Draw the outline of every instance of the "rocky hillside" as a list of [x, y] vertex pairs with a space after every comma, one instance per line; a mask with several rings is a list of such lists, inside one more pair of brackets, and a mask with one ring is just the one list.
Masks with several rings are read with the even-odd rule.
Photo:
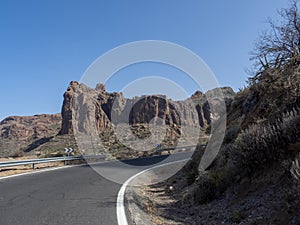
[[[174, 102], [165, 96], [145, 96], [128, 99], [124, 98], [123, 93], [106, 93], [104, 84], [99, 84], [94, 90], [88, 87], [75, 81], [72, 81], [64, 95], [64, 101], [62, 109], [62, 119], [63, 117], [62, 128], [59, 134], [67, 134], [73, 132], [72, 116], [75, 108], [81, 106], [80, 110], [87, 110], [81, 115], [87, 118], [81, 118], [83, 122], [87, 123], [90, 118], [86, 117], [90, 115], [95, 115], [95, 121], [97, 124], [97, 130], [101, 132], [111, 127], [111, 123], [124, 123], [135, 124], [148, 123], [154, 118], [161, 118], [167, 124], [171, 126], [175, 124], [179, 126], [182, 122], [191, 127], [197, 127], [198, 125], [204, 129], [210, 122], [210, 115], [209, 106], [206, 100], [205, 95], [198, 91], [190, 98], [198, 101], [196, 110], [188, 104], [194, 103], [191, 101]], [[231, 92], [229, 98], [233, 99], [234, 93], [231, 88], [223, 88]], [[85, 125], [82, 126], [88, 131], [89, 128]], [[178, 110], [184, 113], [179, 116]]]
[[[263, 72], [259, 81], [253, 82], [246, 88], [237, 93], [228, 110], [226, 135], [218, 156], [210, 167], [205, 171], [199, 171], [198, 168], [201, 157], [201, 152], [194, 155], [193, 160], [181, 171], [166, 182], [150, 187], [148, 203], [153, 206], [154, 215], [163, 218], [173, 218], [174, 224], [296, 224], [300, 224], [300, 197], [299, 193], [300, 171], [299, 161], [300, 151], [300, 61], [295, 60], [280, 69], [268, 69]], [[166, 210], [155, 210], [158, 205]]]
[[[81, 137], [83, 145], [78, 147], [84, 150], [87, 149], [99, 148], [99, 145], [92, 143], [88, 144], [86, 140], [91, 139], [97, 140], [100, 135], [103, 146], [108, 151], [112, 151], [117, 146], [123, 146], [123, 151], [124, 155], [119, 158], [124, 158], [126, 153], [130, 155], [134, 152], [129, 148], [124, 146], [125, 143], [120, 142], [120, 135], [125, 140], [130, 139], [129, 135], [133, 133], [135, 137], [141, 139], [150, 136], [149, 123], [155, 124], [164, 123], [166, 126], [166, 133], [162, 144], [166, 147], [177, 146], [179, 138], [183, 139], [182, 145], [189, 145], [197, 143], [199, 135], [195, 141], [190, 139], [192, 131], [184, 133], [182, 127], [187, 127], [195, 130], [200, 133], [200, 137], [207, 137], [206, 131], [209, 126], [211, 121], [210, 114], [210, 107], [204, 94], [198, 91], [188, 99], [183, 101], [173, 101], [162, 95], [143, 96], [130, 99], [126, 99], [122, 93], [107, 93], [103, 84], [98, 84], [95, 89], [90, 88], [73, 80], [64, 95], [64, 101], [62, 109], [62, 128], [59, 134], [73, 134], [74, 130], [78, 141]], [[222, 88], [228, 106], [235, 94], [231, 88]], [[116, 136], [116, 126], [121, 126], [125, 124], [130, 124], [130, 130], [124, 130]], [[144, 143], [139, 146], [135, 146], [136, 149], [144, 148]], [[149, 149], [154, 148], [150, 144]], [[78, 145], [82, 144], [79, 140]]]
[[[189, 145], [201, 142], [205, 142], [209, 136], [209, 129], [211, 121], [210, 106], [205, 95], [211, 95], [213, 91], [204, 94], [198, 91], [188, 99], [183, 101], [174, 101], [162, 95], [145, 96], [137, 97], [130, 99], [125, 98], [122, 93], [107, 93], [104, 84], [98, 84], [95, 89], [89, 87], [76, 81], [72, 81], [64, 94], [64, 98], [61, 115], [41, 115], [30, 117], [8, 117], [1, 122], [1, 146], [0, 148], [2, 156], [14, 156], [26, 154], [41, 154], [41, 156], [62, 155], [64, 147], [73, 147], [75, 150], [75, 154], [79, 154], [79, 149], [84, 151], [88, 149], [93, 154], [100, 149], [105, 149], [106, 153], [111, 153], [113, 157], [121, 158], [128, 157], [137, 157], [140, 153], [130, 148], [129, 145], [133, 144], [137, 141], [126, 142], [126, 140], [135, 140], [131, 136], [140, 140], [151, 136], [150, 128], [151, 124], [156, 125], [160, 125], [165, 124], [165, 128], [164, 138], [162, 142], [163, 146], [168, 147], [177, 145], [179, 140], [181, 145]], [[235, 94], [231, 88], [227, 87], [222, 89], [228, 108]], [[116, 135], [116, 127], [130, 124], [130, 130], [120, 129]], [[148, 145], [142, 142], [140, 145], [134, 146], [134, 149], [140, 149]], [[148, 150], [154, 149], [153, 143], [148, 146]], [[85, 140], [89, 140], [94, 139], [90, 143]], [[190, 128], [186, 131], [182, 128]], [[194, 133], [200, 133], [196, 137]], [[77, 138], [77, 145], [74, 139]], [[120, 141], [120, 136], [124, 139]]]
[[61, 127], [61, 121], [62, 119], [60, 114], [56, 114], [52, 115], [42, 114], [43, 115], [25, 116], [12, 116], [8, 117], [1, 121], [0, 126], [0, 154], [2, 157], [11, 156], [20, 156], [26, 153], [32, 154], [31, 150], [33, 150], [38, 146], [48, 141], [57, 134]]

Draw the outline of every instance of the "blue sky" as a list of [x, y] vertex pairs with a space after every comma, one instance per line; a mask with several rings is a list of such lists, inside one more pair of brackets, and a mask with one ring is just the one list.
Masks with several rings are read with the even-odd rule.
[[[31, 115], [43, 113], [55, 113], [60, 112], [64, 92], [71, 80], [80, 80], [84, 72], [93, 61], [109, 50], [125, 43], [142, 40], [162, 40], [176, 43], [191, 50], [200, 56], [213, 71], [221, 86], [230, 86], [237, 90], [245, 85], [247, 75], [244, 70], [251, 65], [249, 61], [249, 53], [253, 48], [253, 44], [259, 33], [267, 27], [266, 21], [268, 17], [279, 18], [275, 9], [287, 7], [289, 1], [275, 0], [253, 0], [249, 1], [231, 0], [225, 1], [203, 0], [179, 1], [163, 0], [105, 1], [47, 0], [39, 1], [25, 0], [0, 0], [0, 73], [1, 77], [0, 90], [0, 99], [1, 103], [0, 120], [9, 115]], [[148, 66], [124, 70], [122, 79], [115, 79], [107, 85], [107, 91], [119, 91], [126, 83], [143, 75], [159, 75], [163, 73], [173, 73], [174, 69], [167, 69], [156, 66], [152, 67]], [[178, 77], [177, 82], [183, 85], [188, 94], [194, 93], [195, 87], [179, 75], [173, 75]], [[135, 71], [142, 71], [142, 75]]]

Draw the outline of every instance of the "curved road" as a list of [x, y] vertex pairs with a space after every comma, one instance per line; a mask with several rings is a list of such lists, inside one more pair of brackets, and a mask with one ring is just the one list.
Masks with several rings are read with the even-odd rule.
[[115, 161], [100, 163], [93, 165], [94, 169], [87, 165], [66, 168], [50, 171], [19, 176], [0, 180], [0, 225], [93, 225], [118, 225], [116, 214], [116, 203], [118, 192], [122, 185], [105, 179], [95, 171], [109, 168], [113, 168], [117, 172], [124, 175], [124, 180], [141, 171], [147, 168], [151, 168], [154, 163], [166, 158], [166, 162], [176, 161], [190, 157], [192, 153], [179, 153], [173, 155], [172, 159], [166, 156], [160, 156], [123, 161], [135, 166], [124, 174], [125, 169]]

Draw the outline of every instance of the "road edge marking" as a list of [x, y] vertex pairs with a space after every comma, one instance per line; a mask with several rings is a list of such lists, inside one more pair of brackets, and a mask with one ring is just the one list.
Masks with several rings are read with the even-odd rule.
[[[74, 165], [68, 165], [57, 167], [48, 168], [42, 169], [38, 169], [35, 171], [26, 172], [22, 173], [16, 174], [0, 177], [0, 180], [2, 180], [15, 177], [26, 175], [29, 175], [37, 173], [52, 171], [60, 169], [63, 169], [68, 168], [81, 166], [88, 165], [88, 166], [107, 163], [119, 161], [121, 160], [106, 160], [108, 161], [97, 162], [84, 164]], [[160, 157], [157, 155], [153, 155], [155, 156], [146, 157], [149, 158]], [[178, 154], [182, 154], [185, 152], [180, 152], [182, 153], [175, 153]], [[130, 160], [132, 159], [127, 159]]]
[[129, 183], [137, 177], [143, 174], [144, 173], [154, 169], [170, 165], [172, 164], [190, 160], [190, 158], [186, 159], [178, 160], [176, 161], [167, 163], [155, 166], [142, 171], [132, 176], [125, 181], [122, 186], [118, 193], [117, 201], [116, 205], [116, 209], [118, 225], [128, 225], [128, 222], [125, 209], [125, 195], [126, 189]]

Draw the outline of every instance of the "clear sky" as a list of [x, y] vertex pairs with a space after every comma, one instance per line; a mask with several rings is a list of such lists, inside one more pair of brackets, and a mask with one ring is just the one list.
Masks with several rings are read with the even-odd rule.
[[[221, 86], [230, 86], [237, 90], [245, 85], [247, 75], [244, 70], [250, 66], [249, 53], [253, 48], [253, 43], [258, 36], [259, 32], [267, 27], [266, 21], [268, 17], [279, 18], [275, 9], [287, 7], [289, 1], [277, 0], [251, 0], [246, 1], [236, 0], [185, 0], [147, 0], [120, 1], [110, 0], [41, 0], [0, 0], [0, 7], [0, 99], [1, 103], [0, 120], [9, 115], [31, 115], [43, 113], [60, 113], [64, 92], [71, 80], [80, 80], [85, 70], [95, 59], [111, 49], [125, 43], [142, 40], [161, 40], [173, 42], [188, 48], [200, 56], [208, 65], [214, 73]], [[119, 91], [123, 84], [121, 79], [116, 79], [107, 86], [107, 91]], [[161, 69], [147, 65], [142, 72], [149, 75], [159, 75]], [[124, 82], [130, 82], [130, 73], [137, 79], [140, 74], [136, 74], [129, 68]], [[188, 94], [195, 92], [194, 87], [186, 85]], [[178, 82], [185, 83], [184, 78], [178, 78]]]

